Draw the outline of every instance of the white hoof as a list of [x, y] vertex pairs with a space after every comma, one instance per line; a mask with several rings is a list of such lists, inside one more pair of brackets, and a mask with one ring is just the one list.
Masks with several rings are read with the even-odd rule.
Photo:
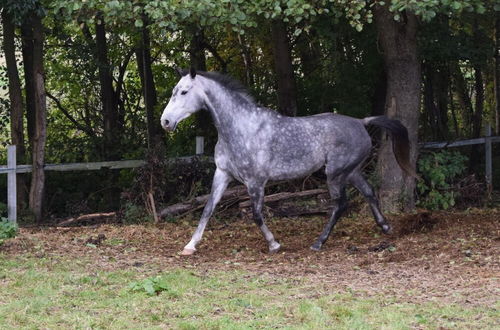
[[188, 248], [184, 248], [182, 252], [181, 253], [182, 256], [189, 256], [194, 254], [196, 250], [194, 249]]
[[269, 251], [271, 254], [276, 253], [280, 250], [281, 245], [278, 242], [274, 241], [274, 242], [270, 244], [269, 249]]

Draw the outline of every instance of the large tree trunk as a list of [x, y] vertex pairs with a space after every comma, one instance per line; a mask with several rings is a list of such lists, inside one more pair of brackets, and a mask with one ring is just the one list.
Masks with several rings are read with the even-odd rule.
[[[412, 12], [402, 12], [400, 23], [394, 20], [394, 14], [389, 11], [387, 7], [377, 5], [374, 9], [374, 14], [387, 75], [386, 114], [390, 117], [400, 120], [408, 129], [410, 145], [410, 162], [415, 168], [418, 150], [418, 121], [421, 93], [421, 66], [417, 54], [417, 18]], [[415, 205], [414, 191], [416, 186], [414, 178], [404, 175], [397, 163], [394, 156], [390, 139], [384, 137], [381, 142], [378, 157], [377, 171], [380, 181], [380, 188], [379, 192], [382, 208], [390, 212], [413, 209]]]
[[160, 141], [160, 133], [159, 120], [156, 120], [154, 113], [157, 102], [157, 94], [152, 69], [152, 62], [150, 44], [150, 38], [149, 31], [147, 27], [148, 18], [144, 16], [143, 19], [144, 25], [141, 30], [141, 37], [136, 50], [136, 56], [142, 87], [142, 91], [144, 99], [147, 125], [147, 136], [148, 148], [151, 148]]
[[496, 109], [495, 113], [496, 121], [496, 135], [500, 135], [500, 11], [496, 11], [495, 32], [495, 91]]
[[115, 160], [119, 158], [119, 119], [117, 97], [113, 87], [113, 80], [111, 66], [108, 57], [108, 49], [107, 45], [105, 24], [101, 15], [96, 15], [96, 52], [98, 64], [100, 87], [100, 98], [103, 109], [104, 143], [104, 157], [109, 160]]
[[44, 38], [42, 20], [36, 14], [32, 14], [32, 21], [33, 45], [33, 74], [35, 121], [35, 127], [33, 139], [32, 152], [32, 176], [29, 200], [30, 207], [37, 223], [41, 222], [43, 214], [43, 203], [45, 188], [45, 174], [44, 170], [45, 154], [46, 132], [46, 120], [47, 116], [46, 107], [46, 99], [44, 78], [43, 49]]
[[[16, 61], [15, 36], [15, 26], [10, 16], [5, 9], [2, 13], [3, 41], [3, 48], [5, 56], [9, 86], [10, 114], [11, 143], [17, 146], [17, 154], [16, 156], [18, 163], [25, 164], [25, 157], [24, 129], [23, 120], [23, 108], [21, 84]], [[27, 197], [27, 185], [24, 175], [18, 175], [17, 182], [17, 203], [22, 208], [26, 207]]]
[[284, 22], [280, 20], [273, 20], [271, 24], [271, 36], [273, 49], [274, 67], [275, 67], [277, 91], [278, 107], [279, 112], [288, 116], [295, 116], [297, 113], [297, 91], [292, 62], [291, 50], [286, 27]]

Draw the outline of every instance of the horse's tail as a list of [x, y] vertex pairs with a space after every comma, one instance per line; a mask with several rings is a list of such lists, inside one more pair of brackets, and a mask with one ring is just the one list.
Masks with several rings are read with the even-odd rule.
[[372, 125], [380, 127], [385, 129], [389, 132], [393, 142], [393, 150], [396, 160], [403, 171], [407, 174], [418, 179], [418, 176], [412, 166], [411, 166], [409, 153], [410, 149], [408, 134], [407, 128], [398, 120], [391, 119], [386, 116], [377, 116], [373, 117], [368, 117], [361, 120], [365, 126]]

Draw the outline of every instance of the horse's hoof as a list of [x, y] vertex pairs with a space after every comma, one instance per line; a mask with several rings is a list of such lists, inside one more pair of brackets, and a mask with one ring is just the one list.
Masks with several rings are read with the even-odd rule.
[[386, 224], [387, 225], [383, 225], [382, 228], [382, 232], [385, 234], [390, 234], [394, 231], [392, 231], [392, 227], [390, 225]]
[[196, 250], [194, 249], [184, 248], [182, 252], [181, 253], [182, 256], [189, 256], [194, 254]]
[[280, 249], [281, 245], [279, 243], [275, 242], [269, 246], [269, 253], [272, 254], [277, 253]]
[[312, 250], [318, 252], [321, 250], [322, 245], [316, 243], [314, 244], [309, 248]]

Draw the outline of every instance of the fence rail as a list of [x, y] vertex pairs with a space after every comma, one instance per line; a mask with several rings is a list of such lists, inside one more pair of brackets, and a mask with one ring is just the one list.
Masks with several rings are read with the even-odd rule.
[[485, 137], [472, 139], [449, 142], [429, 142], [421, 144], [421, 148], [444, 148], [466, 146], [470, 145], [485, 144], [485, 177], [488, 188], [491, 191], [493, 187], [492, 176], [492, 143], [500, 142], [500, 136], [492, 136], [492, 132], [491, 125], [487, 122], [485, 129]]
[[[32, 165], [17, 165], [16, 154], [16, 145], [9, 145], [7, 148], [7, 166], [0, 166], [0, 174], [7, 174], [8, 178], [7, 188], [8, 220], [13, 222], [17, 222], [17, 184], [16, 175], [20, 173], [28, 173], [32, 171]], [[44, 164], [44, 171], [81, 171], [107, 169], [115, 169], [136, 168], [142, 166], [146, 163], [144, 160], [124, 160], [120, 161], [112, 161], [81, 163], [53, 164]], [[190, 162], [204, 153], [204, 137], [196, 136], [196, 150], [195, 155], [191, 156], [171, 158], [173, 160], [183, 162]], [[207, 159], [213, 160], [212, 156]]]
[[[16, 223], [17, 217], [17, 193], [16, 174], [21, 173], [28, 173], [32, 171], [32, 165], [16, 165], [16, 146], [8, 146], [7, 159], [7, 166], [0, 166], [0, 174], [8, 174], [8, 219]], [[485, 144], [485, 174], [487, 183], [491, 189], [492, 181], [492, 143], [500, 142], [500, 136], [491, 136], [491, 126], [487, 124], [485, 137], [451, 142], [431, 142], [423, 143], [419, 146], [424, 149], [457, 147], [470, 145]], [[75, 171], [98, 170], [105, 168], [110, 169], [116, 169], [135, 168], [145, 165], [145, 160], [124, 160], [120, 161], [111, 161], [87, 163], [47, 164], [43, 167], [45, 171]], [[196, 156], [191, 156], [174, 158], [174, 160], [188, 162], [192, 161], [195, 157], [204, 153], [204, 141], [203, 137], [196, 137]]]

